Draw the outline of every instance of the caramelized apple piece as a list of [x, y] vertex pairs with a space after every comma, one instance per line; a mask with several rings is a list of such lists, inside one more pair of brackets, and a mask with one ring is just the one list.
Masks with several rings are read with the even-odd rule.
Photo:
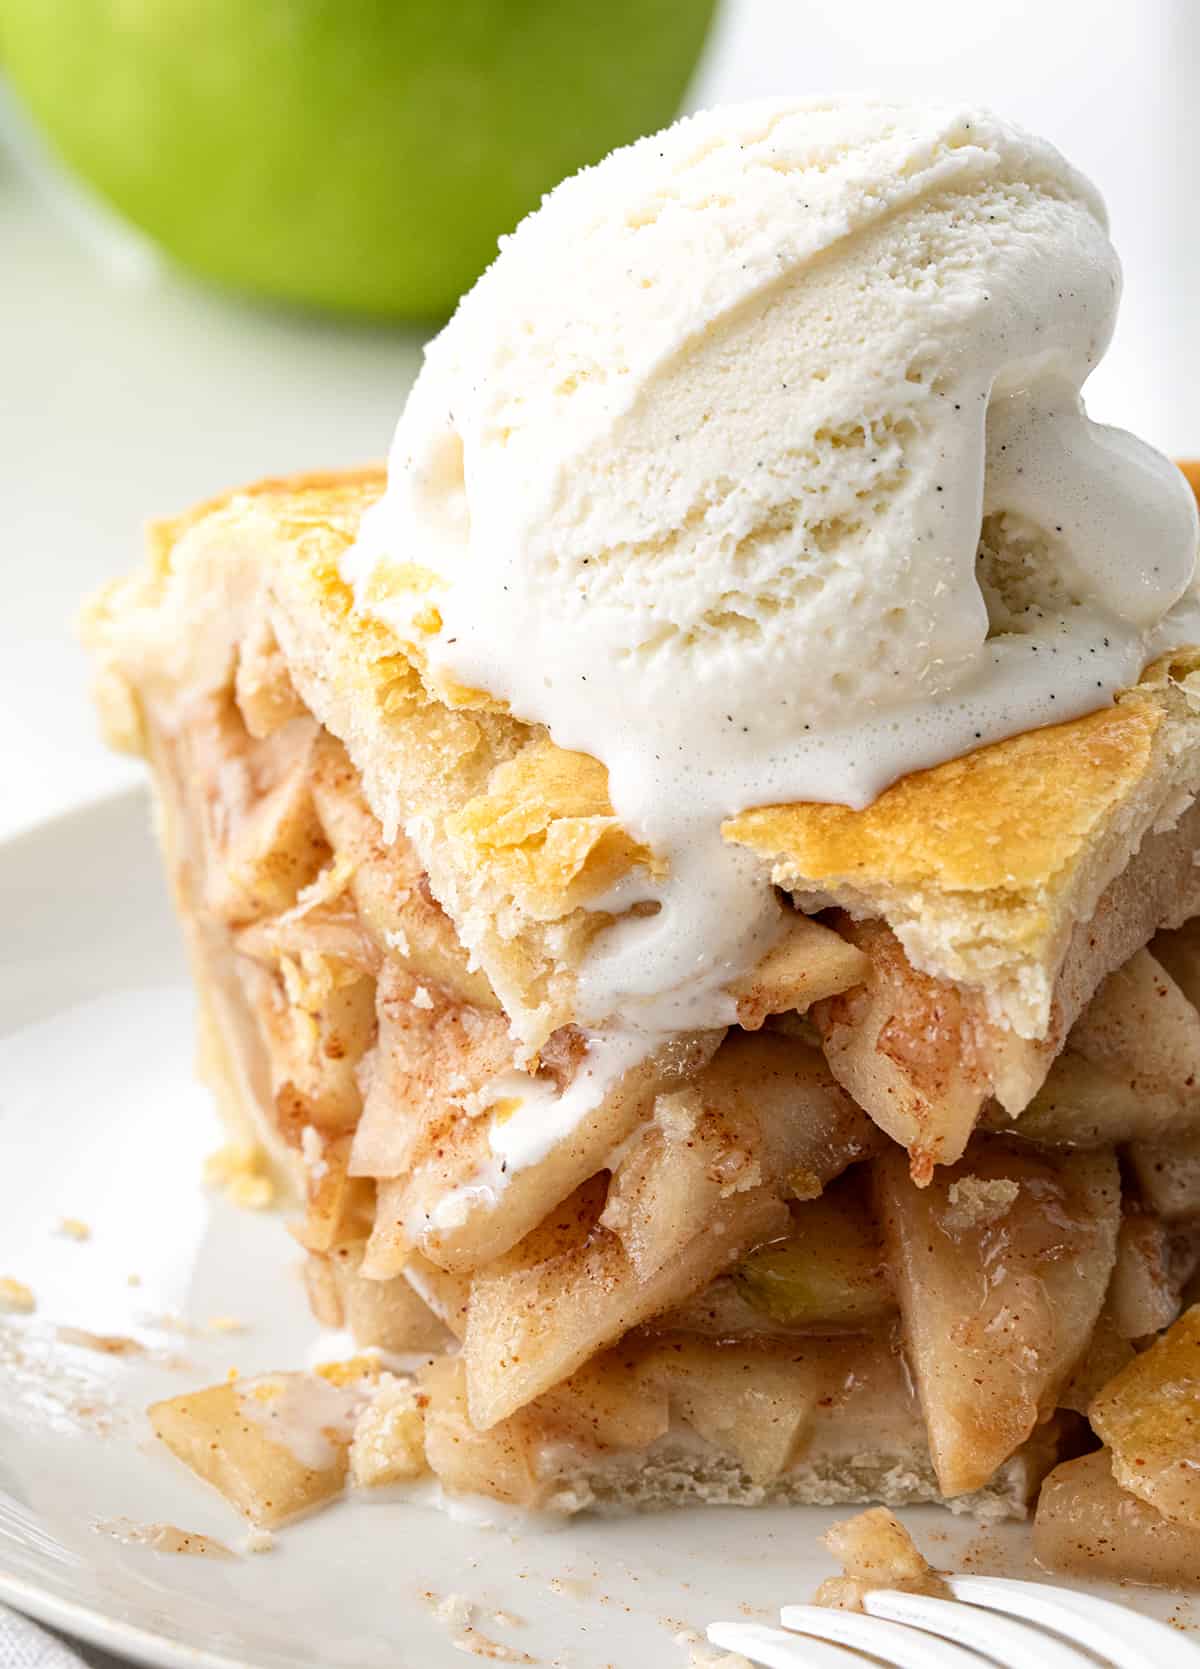
[[1038, 1095], [1020, 1116], [1016, 1133], [1044, 1142], [1093, 1147], [1133, 1139], [1153, 1139], [1187, 1124], [1200, 1124], [1200, 1014], [1161, 965], [1144, 949], [1104, 981], [1068, 1036], [1066, 1050], [1055, 1063]]
[[1194, 1007], [1200, 1010], [1200, 917], [1194, 917], [1173, 930], [1163, 931], [1155, 935], [1148, 948], [1151, 954], [1170, 976]]
[[353, 1420], [369, 1394], [364, 1381], [340, 1387], [317, 1375], [291, 1373], [219, 1385], [153, 1404], [148, 1411], [155, 1433], [177, 1457], [218, 1490], [237, 1509], [256, 1523], [272, 1527], [339, 1494], [345, 1480]]
[[1171, 1521], [1116, 1483], [1109, 1453], [1102, 1449], [1058, 1466], [1043, 1482], [1033, 1527], [1033, 1546], [1036, 1559], [1044, 1569], [1084, 1578], [1141, 1582], [1174, 1587], [1194, 1587], [1200, 1579], [1200, 1526]]
[[536, 1470], [540, 1428], [534, 1416], [521, 1411], [483, 1431], [474, 1423], [468, 1409], [465, 1366], [461, 1358], [442, 1358], [420, 1370], [417, 1383], [428, 1399], [425, 1415], [424, 1444], [429, 1466], [449, 1491], [462, 1494], [479, 1494], [520, 1507], [538, 1505], [545, 1492]]
[[375, 978], [384, 959], [358, 915], [347, 882], [348, 870], [341, 860], [331, 861], [299, 894], [294, 904], [280, 915], [259, 920], [234, 932], [235, 949], [279, 973], [287, 964], [302, 970], [328, 962]]
[[555, 1468], [542, 1462], [547, 1448], [559, 1444], [597, 1455], [613, 1450], [645, 1447], [666, 1432], [668, 1425], [667, 1395], [661, 1383], [634, 1358], [615, 1352], [598, 1357], [534, 1404], [480, 1432], [470, 1419], [463, 1359], [442, 1359], [422, 1369], [417, 1380], [424, 1399], [424, 1442], [428, 1463], [449, 1491], [471, 1493], [526, 1507], [543, 1505], [555, 1486]]
[[355, 1175], [388, 1178], [405, 1176], [465, 1119], [464, 1107], [494, 1076], [513, 1065], [514, 1048], [504, 1016], [463, 1003], [443, 987], [420, 981], [391, 955], [379, 976], [376, 995], [378, 1033], [376, 1045], [365, 1064], [366, 1093], [350, 1162]]
[[1068, 1035], [1071, 1047], [1076, 1053], [1114, 1071], [1139, 1074], [1146, 1090], [1172, 1091], [1185, 1101], [1200, 1082], [1200, 1014], [1160, 962], [1144, 948], [1104, 980]]
[[648, 1280], [688, 1244], [726, 1195], [763, 1180], [751, 1146], [728, 1123], [708, 1112], [698, 1089], [691, 1087], [658, 1098], [655, 1121], [636, 1142], [613, 1178], [600, 1226], [615, 1233], [638, 1279]]
[[870, 967], [863, 952], [826, 926], [798, 913], [791, 916], [778, 942], [752, 972], [729, 988], [737, 1004], [738, 1024], [746, 1031], [758, 1030], [769, 1016], [786, 1012], [805, 1012], [813, 1003], [863, 982]]
[[304, 1126], [310, 1125], [323, 1134], [336, 1135], [353, 1131], [363, 1102], [357, 1082], [357, 1067], [374, 1035], [374, 981], [348, 965], [322, 958], [285, 964], [278, 975], [247, 956], [236, 957], [236, 970], [266, 1046], [278, 1130], [291, 1145], [299, 1147]]
[[500, 1006], [484, 973], [472, 967], [451, 921], [434, 898], [416, 852], [400, 830], [385, 845], [379, 823], [363, 799], [358, 777], [341, 744], [324, 732], [317, 746], [312, 769], [312, 795], [326, 839], [350, 872], [349, 884], [359, 915], [382, 955], [393, 955], [417, 980], [430, 980], [463, 1002], [495, 1012]]
[[1091, 1403], [1102, 1388], [1133, 1359], [1135, 1352], [1130, 1342], [1119, 1333], [1113, 1319], [1110, 1301], [1106, 1298], [1085, 1352], [1059, 1393], [1057, 1400], [1058, 1408], [1086, 1416]]
[[1143, 1199], [1148, 1208], [1170, 1222], [1200, 1217], [1200, 1129], [1194, 1129], [1152, 1142], [1136, 1141], [1129, 1146], [1128, 1156]]
[[413, 1245], [432, 1261], [449, 1270], [465, 1272], [488, 1265], [516, 1245], [545, 1216], [547, 1200], [561, 1200], [602, 1167], [613, 1152], [649, 1117], [657, 1093], [696, 1073], [717, 1046], [721, 1033], [696, 1033], [670, 1043], [629, 1071], [600, 1105], [586, 1115], [538, 1160], [504, 1175], [492, 1150], [489, 1117], [458, 1118], [412, 1177], [381, 1183], [368, 1269], [383, 1276], [402, 1268]]
[[[311, 795], [311, 760], [319, 729], [311, 718], [294, 719], [265, 740], [255, 742], [245, 735], [223, 738], [219, 745], [223, 757], [210, 763], [195, 792], [203, 792], [207, 801], [206, 844], [208, 854], [205, 896], [208, 909], [232, 926], [279, 914], [294, 903], [301, 889], [315, 879], [330, 855]], [[226, 730], [241, 726], [231, 705], [216, 722]]]
[[751, 1036], [733, 1031], [710, 1062], [682, 1090], [657, 1098], [654, 1122], [627, 1152], [612, 1183], [602, 1223], [618, 1234], [637, 1271], [648, 1277], [701, 1230], [719, 1201], [764, 1183], [783, 1194], [811, 1200], [852, 1162], [878, 1150], [882, 1138], [833, 1079], [819, 1052], [796, 1040], [774, 1033]]
[[314, 1314], [323, 1325], [349, 1330], [357, 1344], [398, 1352], [411, 1352], [443, 1348], [448, 1341], [443, 1322], [412, 1283], [402, 1275], [383, 1281], [367, 1279], [361, 1273], [365, 1242], [361, 1239], [333, 1246], [325, 1256], [310, 1256], [305, 1267], [305, 1280]]
[[[412, 1252], [405, 1264], [401, 1279], [405, 1280], [437, 1319], [460, 1341], [464, 1336], [471, 1284], [469, 1277], [444, 1270], [429, 1261], [420, 1252]], [[390, 1283], [373, 1282], [372, 1285], [386, 1285]]]
[[853, 1172], [833, 1183], [819, 1199], [792, 1206], [792, 1225], [786, 1238], [756, 1251], [735, 1269], [733, 1279], [748, 1302], [769, 1319], [788, 1328], [829, 1329], [854, 1328], [875, 1323], [896, 1309], [896, 1301], [884, 1267], [883, 1252], [868, 1193], [860, 1174]]
[[1129, 1341], [1145, 1338], [1168, 1326], [1178, 1316], [1184, 1271], [1172, 1255], [1171, 1232], [1159, 1218], [1142, 1214], [1125, 1214], [1119, 1231], [1117, 1255], [1107, 1302], [1118, 1334]]
[[977, 1041], [987, 1028], [983, 1017], [958, 989], [915, 971], [893, 933], [880, 922], [855, 922], [839, 916], [839, 930], [869, 957], [870, 973], [863, 985], [814, 1005], [812, 1011], [832, 1073], [883, 1130], [910, 1153], [913, 1176], [921, 1185], [929, 1179], [936, 1164], [949, 1164], [960, 1157], [992, 1088], [987, 1062], [980, 1054]]
[[238, 647], [234, 692], [237, 708], [248, 733], [257, 740], [273, 734], [289, 721], [306, 715], [306, 710], [292, 682], [286, 659], [268, 622], [260, 620], [246, 635]]
[[665, 1331], [726, 1339], [766, 1335], [775, 1336], [786, 1330], [744, 1296], [737, 1282], [735, 1273], [719, 1276], [701, 1291], [664, 1313], [654, 1324]]
[[571, 1376], [539, 1397], [531, 1407], [552, 1434], [599, 1451], [646, 1447], [667, 1432], [669, 1424], [667, 1388], [639, 1353], [618, 1348], [591, 1358]]
[[1107, 1147], [1161, 1132], [1190, 1121], [1192, 1114], [1173, 1093], [1148, 1092], [1135, 1076], [1117, 1074], [1067, 1049], [1055, 1062], [1042, 1088], [1015, 1122], [994, 1103], [984, 1112], [980, 1127], [1044, 1145], [1087, 1148]]
[[1099, 1315], [1115, 1258], [1120, 1205], [1119, 1174], [1112, 1153], [1040, 1154], [981, 1137], [958, 1165], [938, 1174], [925, 1190], [913, 1187], [900, 1154], [890, 1153], [876, 1162], [877, 1195], [903, 1320], [908, 1355], [924, 1409], [934, 1463], [943, 1492], [954, 1496], [981, 1487], [1053, 1409], [1060, 1389], [1083, 1353]]
[[539, 1228], [508, 1255], [476, 1276], [470, 1299], [464, 1349], [472, 1420], [485, 1430], [576, 1371], [584, 1362], [627, 1332], [701, 1287], [751, 1247], [780, 1233], [787, 1225], [786, 1209], [772, 1192], [759, 1186], [720, 1201], [702, 1230], [648, 1279], [642, 1280], [617, 1235], [595, 1223], [600, 1202], [591, 1185], [586, 1185], [554, 1214], [554, 1221], [577, 1231], [573, 1245], [560, 1229]]
[[305, 1257], [301, 1271], [302, 1278], [311, 1313], [316, 1321], [323, 1327], [336, 1330], [343, 1326], [345, 1318], [341, 1296], [329, 1256], [311, 1253]]
[[1171, 1520], [1200, 1530], [1200, 1331], [1200, 1307], [1189, 1308], [1149, 1349], [1137, 1357], [1095, 1398], [1088, 1413], [1096, 1433], [1111, 1450], [1115, 1481]]
[[655, 1122], [627, 1153], [615, 1177], [602, 1216], [582, 1244], [547, 1257], [539, 1229], [503, 1263], [491, 1263], [477, 1274], [469, 1308], [466, 1351], [473, 1414], [483, 1425], [536, 1396], [628, 1329], [685, 1300], [741, 1253], [786, 1229], [789, 1219], [780, 1199], [788, 1192], [814, 1196], [853, 1159], [873, 1150], [878, 1139], [868, 1120], [832, 1080], [818, 1053], [783, 1035], [734, 1033], [684, 1090], [658, 1098]]
[[707, 1110], [739, 1133], [739, 1141], [758, 1145], [761, 1176], [779, 1186], [781, 1192], [799, 1199], [813, 1199], [851, 1164], [883, 1150], [887, 1145], [877, 1128], [837, 1081], [820, 1051], [782, 1033], [768, 1032], [750, 1035], [733, 1030], [692, 1085]]
[[328, 1252], [338, 1243], [367, 1237], [374, 1214], [374, 1189], [370, 1180], [349, 1176], [351, 1136], [347, 1135], [325, 1138], [313, 1127], [307, 1127], [307, 1133], [302, 1133], [302, 1150], [305, 1162], [306, 1210], [304, 1219], [292, 1229], [296, 1237], [309, 1252]]
[[639, 1358], [642, 1371], [662, 1378], [668, 1386], [671, 1408], [706, 1441], [738, 1458], [754, 1482], [767, 1483], [787, 1469], [808, 1431], [827, 1382], [820, 1359], [807, 1364], [801, 1346], [781, 1347], [769, 1340], [758, 1343], [727, 1343], [672, 1335], [657, 1341]]

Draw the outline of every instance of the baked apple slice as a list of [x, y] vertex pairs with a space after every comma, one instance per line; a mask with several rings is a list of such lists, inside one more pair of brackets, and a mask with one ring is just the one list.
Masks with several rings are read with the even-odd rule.
[[[1092, 1147], [1133, 1140], [1153, 1140], [1200, 1124], [1200, 1014], [1169, 972], [1145, 949], [1106, 978], [1072, 1029], [1065, 1048], [1032, 1103], [1020, 1116], [1015, 1134], [1051, 1144]], [[993, 1128], [1001, 1128], [999, 1112], [987, 1119]]]
[[920, 973], [911, 966], [898, 940], [884, 924], [840, 918], [840, 931], [869, 958], [869, 975], [863, 984], [815, 1004], [811, 1012], [834, 1076], [892, 1139], [910, 1152], [913, 1177], [923, 1185], [937, 1165], [951, 1163], [961, 1155], [993, 1088], [988, 1063], [968, 1044], [986, 1030], [968, 998], [951, 986]]
[[617, 1234], [598, 1223], [605, 1178], [584, 1185], [515, 1250], [475, 1277], [468, 1307], [464, 1349], [472, 1422], [485, 1431], [575, 1372], [598, 1351], [612, 1345], [627, 1332], [690, 1296], [752, 1247], [786, 1230], [787, 1210], [772, 1191], [760, 1185], [731, 1195], [714, 1209], [704, 1227], [644, 1280]]
[[941, 1488], [949, 1497], [983, 1487], [996, 1470], [1053, 1410], [1060, 1389], [1082, 1357], [1103, 1304], [1115, 1258], [1120, 1215], [1120, 1183], [1112, 1152], [1042, 1153], [993, 1139], [977, 1138], [957, 1166], [938, 1171], [925, 1189], [913, 1187], [904, 1154], [892, 1151], [874, 1163], [877, 1198], [904, 1327], [906, 1348], [927, 1423], [931, 1452]]
[[1108, 1451], [1101, 1449], [1056, 1467], [1042, 1484], [1033, 1529], [1035, 1559], [1048, 1570], [1091, 1579], [1104, 1578], [1193, 1588], [1200, 1570], [1200, 1527], [1169, 1520], [1145, 1502], [1117, 1485]]
[[1153, 1141], [1134, 1141], [1129, 1145], [1128, 1156], [1143, 1199], [1148, 1208], [1168, 1221], [1183, 1221], [1200, 1217], [1200, 1127]]
[[739, 1291], [756, 1311], [781, 1327], [816, 1331], [861, 1329], [876, 1324], [896, 1308], [896, 1299], [884, 1265], [884, 1255], [862, 1166], [833, 1182], [819, 1199], [793, 1204], [791, 1228], [786, 1238], [755, 1251], [734, 1270], [733, 1279]]
[[176, 1456], [219, 1491], [234, 1507], [258, 1525], [275, 1526], [339, 1494], [345, 1481], [354, 1421], [374, 1392], [378, 1366], [361, 1360], [331, 1365], [313, 1374], [282, 1373], [217, 1385], [159, 1402], [147, 1410], [155, 1434]]

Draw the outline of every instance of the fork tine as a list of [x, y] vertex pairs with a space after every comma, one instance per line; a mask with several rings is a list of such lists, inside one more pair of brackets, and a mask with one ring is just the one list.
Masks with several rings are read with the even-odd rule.
[[[863, 1660], [858, 1654], [847, 1652], [838, 1646], [810, 1640], [804, 1641], [779, 1629], [755, 1623], [718, 1622], [708, 1626], [707, 1637], [710, 1643], [724, 1650], [734, 1652], [767, 1669], [863, 1669]], [[976, 1659], [973, 1669], [979, 1669]]]
[[900, 1669], [981, 1669], [981, 1658], [976, 1652], [918, 1632], [895, 1623], [859, 1613], [812, 1605], [796, 1605], [783, 1608], [781, 1618], [784, 1627], [820, 1639], [835, 1641], [858, 1649]]
[[1027, 1623], [994, 1613], [981, 1613], [979, 1608], [951, 1600], [895, 1590], [875, 1590], [866, 1594], [863, 1602], [868, 1613], [965, 1644], [1010, 1669], [1025, 1669], [1033, 1663], [1040, 1669], [1096, 1669], [1093, 1657]]
[[1156, 1669], [1199, 1669], [1200, 1647], [1162, 1623], [1116, 1603], [1054, 1585], [1003, 1578], [968, 1576], [947, 1578], [955, 1597], [978, 1606], [1023, 1617], [1071, 1638], [1121, 1669], [1146, 1669], [1152, 1662]]

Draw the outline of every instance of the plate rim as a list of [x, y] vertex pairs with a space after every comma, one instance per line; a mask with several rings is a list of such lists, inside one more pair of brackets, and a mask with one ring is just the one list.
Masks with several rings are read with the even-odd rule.
[[149, 1669], [252, 1669], [247, 1660], [187, 1645], [164, 1634], [116, 1618], [85, 1603], [68, 1599], [37, 1583], [17, 1575], [0, 1565], [0, 1601], [29, 1619], [65, 1633], [86, 1645], [91, 1645], [122, 1656]]
[[[0, 1552], [0, 1601], [25, 1617], [71, 1636], [80, 1642], [120, 1655], [149, 1669], [248, 1669], [247, 1659], [189, 1645], [157, 1631], [119, 1618], [90, 1604], [61, 1595], [39, 1581], [20, 1575], [8, 1566], [4, 1554]], [[82, 823], [105, 808], [136, 805], [147, 800], [146, 784], [136, 782], [90, 796], [78, 804], [47, 815], [0, 835], [0, 861], [15, 851], [26, 852], [51, 833], [73, 823]]]
[[38, 814], [32, 819], [0, 832], [0, 859], [15, 847], [32, 846], [61, 826], [120, 803], [151, 802], [151, 784], [144, 774], [140, 779], [100, 788], [83, 796], [75, 803]]

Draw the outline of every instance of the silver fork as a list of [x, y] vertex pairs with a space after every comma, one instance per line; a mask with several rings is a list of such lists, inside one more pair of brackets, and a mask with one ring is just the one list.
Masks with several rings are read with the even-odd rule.
[[808, 1605], [787, 1606], [781, 1612], [782, 1629], [747, 1623], [717, 1622], [707, 1630], [710, 1643], [770, 1669], [848, 1669], [863, 1662], [859, 1652], [895, 1669], [979, 1669], [986, 1663], [1015, 1669], [1096, 1669], [1096, 1658], [1121, 1669], [1200, 1669], [1200, 1647], [1164, 1624], [1115, 1603], [1062, 1587], [1005, 1578], [954, 1575], [945, 1579], [954, 1601], [891, 1590], [874, 1590], [864, 1597], [865, 1614]]

